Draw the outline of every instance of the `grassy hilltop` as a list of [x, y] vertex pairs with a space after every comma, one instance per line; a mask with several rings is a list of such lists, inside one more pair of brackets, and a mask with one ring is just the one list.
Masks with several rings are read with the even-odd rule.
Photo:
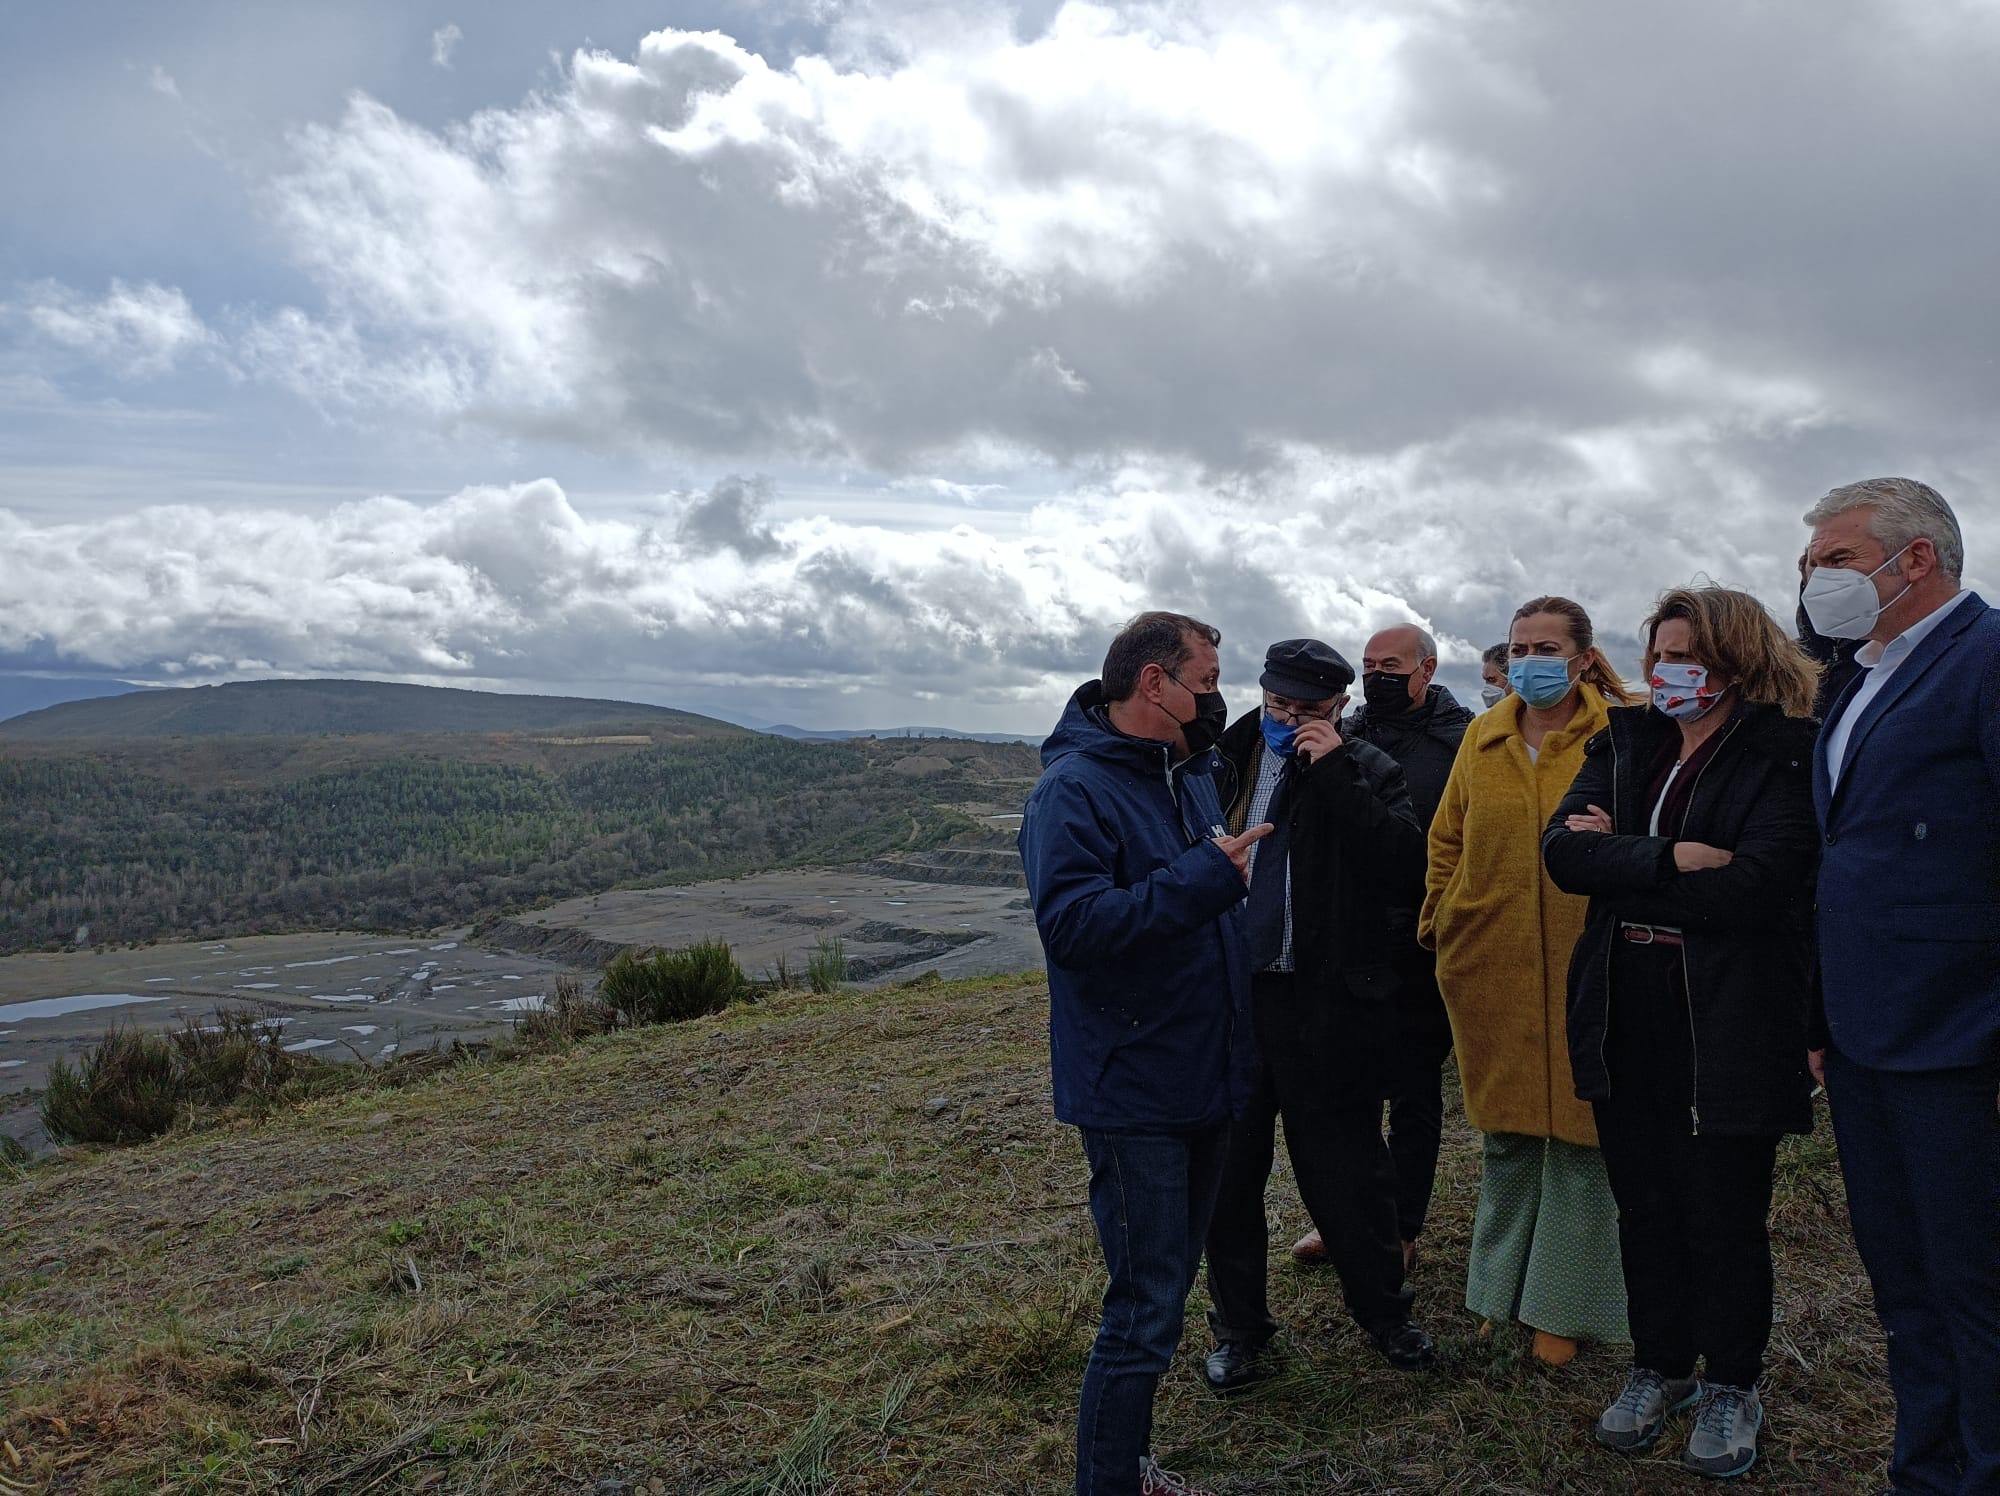
[[[31, 1490], [93, 1492], [534, 1492], [893, 1493], [1067, 1489], [1071, 1414], [1101, 1287], [1075, 1136], [1048, 1116], [1043, 982], [1019, 977], [821, 997], [792, 994], [673, 1028], [629, 1030], [538, 1058], [458, 1069], [412, 1087], [331, 1098], [262, 1121], [0, 1176], [0, 1438], [0, 1479]], [[1688, 1492], [1674, 1439], [1633, 1462], [1594, 1449], [1588, 1426], [1622, 1370], [1617, 1352], [1591, 1351], [1559, 1373], [1531, 1364], [1515, 1330], [1482, 1342], [1458, 1305], [1477, 1174], [1476, 1140], [1461, 1126], [1449, 1133], [1432, 1228], [1418, 1272], [1419, 1309], [1451, 1356], [1447, 1371], [1410, 1379], [1383, 1368], [1341, 1314], [1332, 1276], [1273, 1265], [1273, 1310], [1289, 1325], [1287, 1374], [1238, 1400], [1215, 1400], [1199, 1386], [1200, 1294], [1182, 1357], [1163, 1386], [1155, 1452], [1225, 1492]], [[1878, 1491], [1891, 1417], [1879, 1346], [1824, 1126], [1782, 1152], [1776, 1210], [1781, 1313], [1767, 1384], [1765, 1455], [1745, 1491]], [[1272, 1186], [1278, 1255], [1302, 1221], [1283, 1177]]]

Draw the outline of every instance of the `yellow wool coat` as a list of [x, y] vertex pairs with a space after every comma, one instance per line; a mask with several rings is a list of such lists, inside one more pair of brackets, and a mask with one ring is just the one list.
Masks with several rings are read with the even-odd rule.
[[1596, 1147], [1597, 1137], [1590, 1105], [1576, 1099], [1566, 1040], [1567, 977], [1571, 954], [1584, 928], [1588, 899], [1563, 893], [1547, 878], [1538, 849], [1543, 830], [1582, 765], [1584, 742], [1608, 724], [1607, 702], [1594, 685], [1578, 686], [1582, 704], [1569, 724], [1545, 737], [1538, 759], [1530, 759], [1520, 725], [1522, 702], [1512, 694], [1474, 720], [1464, 735], [1430, 831], [1428, 889], [1419, 922], [1419, 942], [1437, 952], [1439, 985], [1449, 1012], [1469, 1122], [1481, 1131], [1522, 1134]]

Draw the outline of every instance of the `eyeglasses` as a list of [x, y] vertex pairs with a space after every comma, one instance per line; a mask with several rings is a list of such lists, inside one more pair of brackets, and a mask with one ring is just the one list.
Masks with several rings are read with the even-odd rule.
[[1299, 725], [1312, 721], [1329, 721], [1335, 717], [1339, 709], [1340, 699], [1336, 698], [1326, 711], [1316, 712], [1281, 706], [1267, 701], [1263, 709], [1267, 715], [1278, 721]]

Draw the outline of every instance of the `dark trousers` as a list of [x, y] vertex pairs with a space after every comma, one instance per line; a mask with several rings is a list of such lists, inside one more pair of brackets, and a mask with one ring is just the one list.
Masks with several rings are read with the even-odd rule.
[[1229, 1128], [1224, 1124], [1196, 1132], [1167, 1134], [1081, 1129], [1090, 1172], [1089, 1201], [1109, 1275], [1099, 1328], [1086, 1368], [1077, 1414], [1077, 1496], [1134, 1496], [1140, 1489], [1140, 1460], [1149, 1453], [1154, 1396], [1160, 1375], [1168, 1368], [1182, 1332], [1186, 1300], [1195, 1279], [1223, 1165]]
[[1675, 1379], [1691, 1375], [1700, 1356], [1710, 1382], [1751, 1387], [1761, 1375], [1772, 1322], [1773, 1269], [1768, 1229], [1777, 1136], [1695, 1134], [1692, 1113], [1694, 1070], [1691, 1029], [1678, 951], [1671, 947], [1619, 945], [1613, 953], [1611, 1022], [1606, 1048], [1612, 1095], [1593, 1104], [1602, 1154], [1619, 1215], [1619, 1240], [1636, 1364]]
[[1434, 954], [1417, 947], [1398, 967], [1401, 982], [1395, 1043], [1387, 1085], [1389, 1149], [1396, 1178], [1396, 1206], [1400, 1239], [1413, 1242], [1421, 1235], [1432, 1198], [1441, 1143], [1444, 1108], [1443, 1063], [1454, 1047], [1449, 1021], [1436, 981]]
[[1381, 1129], [1381, 1102], [1375, 1086], [1341, 1086], [1341, 1056], [1326, 1053], [1326, 1015], [1302, 1000], [1291, 975], [1259, 974], [1253, 978], [1252, 1006], [1262, 1063], [1249, 1114], [1230, 1128], [1227, 1158], [1207, 1239], [1210, 1326], [1216, 1338], [1262, 1346], [1278, 1329], [1267, 1303], [1268, 1239], [1264, 1202], [1275, 1151], [1275, 1120], [1283, 1112], [1287, 1149], [1303, 1201], [1339, 1274], [1350, 1314], [1370, 1332], [1389, 1329], [1409, 1317], [1396, 1218], [1396, 1179]]
[[1877, 1315], [1888, 1337], [1888, 1368], [1898, 1407], [1891, 1475], [1897, 1493], [1950, 1493], [1954, 1496], [2000, 1496], [2000, 1109], [2000, 1064], [1951, 1071], [1893, 1072], [1864, 1067], [1828, 1049], [1826, 1080], [1856, 1243], [1872, 1284]]

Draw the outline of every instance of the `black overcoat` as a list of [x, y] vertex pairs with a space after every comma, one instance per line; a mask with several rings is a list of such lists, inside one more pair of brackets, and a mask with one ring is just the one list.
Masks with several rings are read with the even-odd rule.
[[[1584, 766], [1545, 831], [1541, 850], [1550, 876], [1560, 889], [1591, 898], [1585, 930], [1574, 951], [1569, 974], [1568, 1041], [1577, 1097], [1590, 1102], [1608, 1097], [1613, 1083], [1604, 1056], [1612, 992], [1612, 953], [1620, 922], [1677, 928], [1684, 933], [1685, 998], [1694, 1047], [1695, 1081], [1687, 1104], [1692, 1132], [1739, 1135], [1810, 1131], [1810, 1080], [1805, 1062], [1815, 966], [1813, 904], [1819, 842], [1810, 786], [1817, 722], [1787, 717], [1774, 705], [1750, 704], [1736, 710], [1689, 797], [1682, 839], [1728, 849], [1734, 856], [1728, 867], [1684, 873], [1676, 868], [1671, 839], [1649, 835], [1648, 768], [1678, 725], [1650, 706], [1613, 708], [1608, 726], [1586, 745]], [[1612, 813], [1613, 833], [1569, 832], [1565, 820], [1594, 804]]]

